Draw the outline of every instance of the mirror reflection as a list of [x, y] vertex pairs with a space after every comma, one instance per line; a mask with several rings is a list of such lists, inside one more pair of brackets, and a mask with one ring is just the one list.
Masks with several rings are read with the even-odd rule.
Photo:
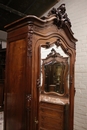
[[60, 46], [58, 47], [55, 45], [54, 45], [48, 49], [41, 47], [41, 71], [42, 69], [41, 79], [43, 91], [45, 91], [47, 93], [56, 93], [60, 95], [65, 95], [65, 94], [67, 95], [68, 94], [68, 90], [69, 82], [68, 84], [69, 70], [68, 72], [69, 66], [69, 56], [65, 54], [61, 47]]

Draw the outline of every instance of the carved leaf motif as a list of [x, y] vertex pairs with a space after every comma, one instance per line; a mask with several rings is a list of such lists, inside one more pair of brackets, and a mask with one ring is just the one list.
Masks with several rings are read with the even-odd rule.
[[28, 41], [28, 44], [27, 55], [31, 57], [32, 55], [32, 38], [33, 30], [33, 26], [29, 26]]

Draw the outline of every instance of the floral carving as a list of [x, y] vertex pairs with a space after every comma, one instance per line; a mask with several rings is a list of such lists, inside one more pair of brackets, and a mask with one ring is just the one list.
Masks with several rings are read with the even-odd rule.
[[62, 25], [67, 23], [71, 28], [71, 23], [69, 18], [68, 17], [67, 13], [66, 12], [65, 4], [60, 5], [57, 9], [55, 8], [54, 8], [48, 13], [48, 17], [49, 16], [53, 14], [57, 15], [56, 16], [56, 20], [55, 18], [54, 22], [58, 27], [59, 28], [63, 27], [64, 26]]

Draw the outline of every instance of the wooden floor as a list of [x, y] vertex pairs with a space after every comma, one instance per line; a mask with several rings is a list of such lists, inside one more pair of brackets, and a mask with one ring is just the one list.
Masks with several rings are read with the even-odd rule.
[[0, 112], [0, 130], [3, 130], [3, 112]]

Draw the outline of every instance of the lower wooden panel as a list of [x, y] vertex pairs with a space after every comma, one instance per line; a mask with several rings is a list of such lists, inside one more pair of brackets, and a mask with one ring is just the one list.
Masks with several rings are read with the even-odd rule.
[[61, 120], [56, 120], [50, 117], [41, 116], [43, 117], [39, 120], [42, 120], [40, 121], [40, 125], [42, 128], [46, 128], [48, 130], [52, 130], [50, 129], [54, 130], [52, 129], [56, 130], [61, 129], [62, 130], [63, 128], [63, 124]]
[[39, 130], [64, 130], [64, 105], [59, 105], [57, 104], [45, 103], [46, 102], [42, 103], [44, 102], [40, 103], [39, 114]]
[[62, 124], [63, 119], [61, 117], [60, 119], [58, 118], [55, 119], [55, 118], [43, 115], [41, 115], [40, 119], [43, 124], [43, 122], [46, 123], [50, 123], [50, 121], [52, 125], [56, 125], [59, 126], [57, 127], [62, 126], [63, 122]]

